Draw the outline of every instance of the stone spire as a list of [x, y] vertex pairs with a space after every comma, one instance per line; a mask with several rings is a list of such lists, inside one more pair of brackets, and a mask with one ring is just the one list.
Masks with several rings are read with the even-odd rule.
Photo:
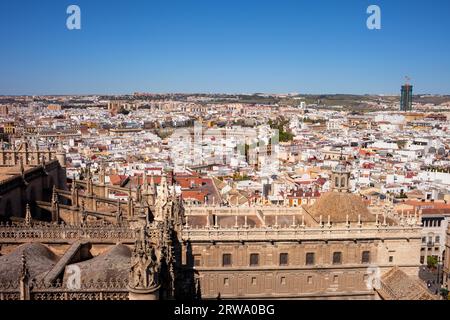
[[89, 171], [89, 175], [87, 181], [87, 194], [91, 196], [92, 194], [93, 196], [93, 184], [92, 177], [90, 173], [90, 169]]
[[160, 195], [167, 198], [169, 194], [169, 191], [167, 179], [167, 175], [163, 174], [165, 175], [162, 175], [161, 180], [160, 188], [162, 195]]
[[72, 206], [74, 207], [78, 207], [78, 188], [77, 190], [75, 175], [74, 175], [72, 179], [71, 192], [71, 198]]
[[146, 194], [148, 192], [148, 188], [149, 188], [146, 172], [144, 170], [143, 177], [143, 190]]
[[85, 204], [84, 200], [82, 200], [81, 205], [81, 225], [84, 226], [86, 225], [87, 221], [87, 213], [85, 209]]
[[29, 226], [30, 225], [31, 225], [32, 218], [31, 213], [30, 206], [27, 202], [26, 208], [25, 219], [25, 224]]
[[151, 175], [149, 190], [149, 194], [154, 195], [156, 194], [156, 191], [154, 179], [153, 175]]
[[105, 185], [106, 177], [106, 172], [105, 165], [102, 161], [101, 167], [100, 165], [99, 178], [99, 182], [101, 185]]
[[159, 279], [160, 265], [154, 248], [148, 240], [148, 235], [146, 231], [146, 226], [142, 226], [140, 238], [135, 243], [134, 249], [131, 258], [128, 289], [129, 289], [129, 300], [159, 300], [159, 295], [160, 283]]
[[21, 155], [19, 162], [20, 162], [20, 173], [22, 176], [23, 177], [24, 175], [24, 171], [25, 171], [24, 167], [23, 158]]
[[23, 251], [21, 258], [21, 270], [20, 279], [24, 279], [29, 278], [29, 272], [27, 266], [26, 257], [24, 252]]
[[19, 279], [20, 299], [21, 300], [30, 300], [30, 288], [29, 284], [30, 276], [29, 271], [27, 267], [27, 265], [25, 253], [22, 253], [21, 260], [21, 271]]
[[121, 204], [121, 202], [119, 198], [118, 200], [116, 216], [116, 223], [119, 225], [121, 225], [123, 221], [123, 214]]
[[52, 221], [55, 222], [59, 222], [59, 202], [58, 195], [56, 191], [56, 186], [53, 186], [52, 203]]
[[52, 203], [56, 203], [58, 200], [58, 196], [56, 191], [56, 187], [57, 186], [53, 185], [52, 192]]

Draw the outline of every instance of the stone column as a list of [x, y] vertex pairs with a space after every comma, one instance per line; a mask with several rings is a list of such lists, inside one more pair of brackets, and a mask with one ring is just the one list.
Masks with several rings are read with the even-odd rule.
[[129, 300], [146, 300], [150, 301], [159, 300], [159, 293], [160, 285], [147, 289], [139, 289], [129, 288]]

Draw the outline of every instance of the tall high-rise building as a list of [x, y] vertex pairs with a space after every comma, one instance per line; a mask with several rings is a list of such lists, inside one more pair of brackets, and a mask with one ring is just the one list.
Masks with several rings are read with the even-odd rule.
[[412, 110], [412, 104], [413, 90], [413, 86], [409, 84], [406, 84], [401, 87], [401, 93], [400, 110], [403, 111], [407, 112]]

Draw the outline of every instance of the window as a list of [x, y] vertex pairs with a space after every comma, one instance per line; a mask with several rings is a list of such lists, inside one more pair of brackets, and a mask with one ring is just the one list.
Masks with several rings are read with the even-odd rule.
[[286, 277], [281, 277], [280, 282], [283, 286], [284, 285], [286, 284]]
[[223, 254], [222, 259], [222, 265], [225, 266], [231, 266], [232, 262], [232, 259], [231, 254], [230, 254], [226, 253], [228, 254]]
[[229, 278], [224, 278], [224, 286], [229, 286]]
[[306, 265], [314, 265], [315, 263], [315, 254], [313, 253], [306, 253]]
[[280, 266], [284, 266], [288, 265], [288, 253], [280, 253], [279, 262]]
[[367, 264], [370, 263], [370, 251], [363, 251], [362, 256], [362, 262], [363, 264]]
[[342, 253], [340, 252], [334, 252], [333, 255], [333, 264], [341, 264], [342, 262]]
[[333, 279], [333, 283], [336, 284], [338, 283], [338, 278], [339, 280], [338, 275], [334, 275]]
[[307, 282], [308, 284], [312, 284], [312, 276], [308, 276], [307, 278]]
[[389, 263], [393, 263], [394, 259], [394, 257], [393, 256], [389, 256]]
[[422, 237], [422, 243], [426, 243], [426, 237]]
[[201, 255], [194, 255], [194, 266], [200, 266], [201, 264]]
[[440, 236], [436, 236], [435, 238], [435, 242], [438, 243], [440, 242]]
[[345, 187], [345, 181], [346, 181], [344, 176], [343, 178], [342, 176], [341, 181], [341, 187]]
[[259, 254], [253, 253], [254, 254], [250, 254], [250, 266], [258, 266], [259, 264]]
[[256, 277], [252, 277], [251, 281], [252, 285], [256, 285], [256, 280], [257, 282]]

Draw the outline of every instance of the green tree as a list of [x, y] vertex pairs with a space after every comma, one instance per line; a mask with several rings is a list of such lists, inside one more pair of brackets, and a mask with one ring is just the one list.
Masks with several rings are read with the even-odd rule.
[[428, 256], [427, 259], [427, 264], [429, 268], [436, 268], [438, 263], [438, 261], [437, 257], [433, 256]]

